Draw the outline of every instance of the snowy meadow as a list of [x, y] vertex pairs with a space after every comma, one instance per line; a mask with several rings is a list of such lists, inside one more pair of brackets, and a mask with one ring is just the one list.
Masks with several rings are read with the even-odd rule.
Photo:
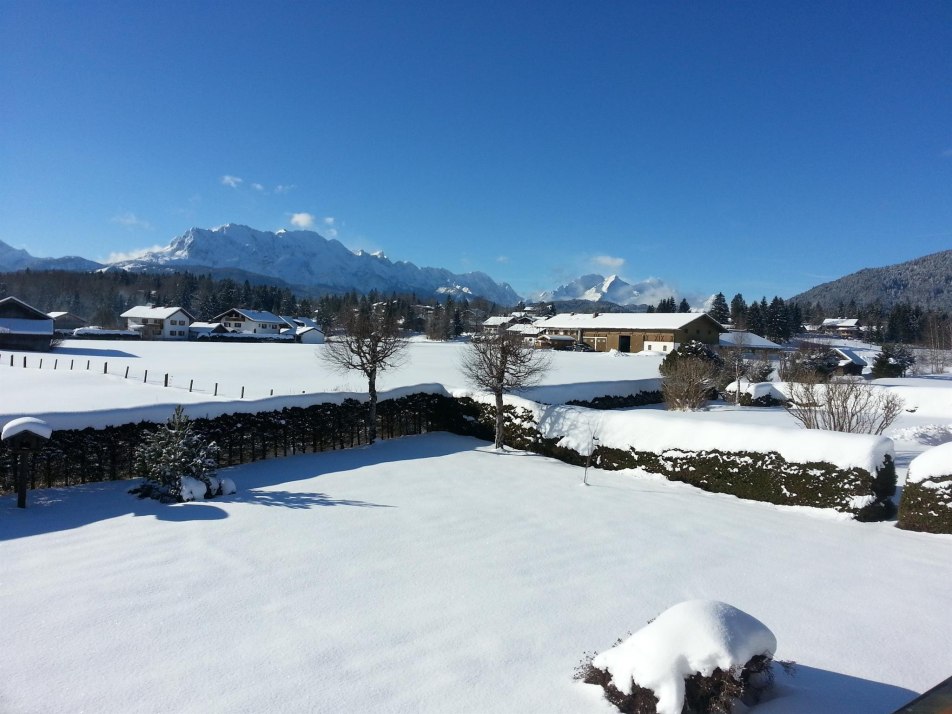
[[[777, 658], [798, 663], [790, 676], [778, 668], [775, 692], [754, 711], [772, 713], [889, 712], [948, 676], [948, 643], [952, 638], [952, 537], [900, 531], [891, 523], [859, 523], [828, 510], [779, 507], [701, 491], [638, 471], [588, 472], [589, 487], [581, 485], [583, 469], [447, 433], [385, 441], [369, 447], [262, 461], [221, 471], [238, 485], [238, 493], [211, 501], [166, 505], [129, 496], [129, 481], [31, 492], [29, 509], [17, 510], [12, 496], [0, 497], [0, 637], [7, 655], [0, 666], [0, 712], [33, 713], [66, 711], [108, 712], [612, 712], [598, 688], [573, 681], [573, 671], [586, 652], [603, 651], [677, 602], [700, 598], [727, 601], [764, 622], [778, 637]], [[43, 368], [21, 365], [25, 353], [0, 354], [0, 424], [23, 415], [41, 416], [58, 429], [121, 423], [131, 414], [163, 421], [180, 402], [196, 415], [359, 397], [360, 380], [335, 374], [314, 356], [319, 347], [295, 345], [217, 345], [74, 341], [45, 356]], [[657, 359], [630, 355], [559, 353], [545, 383], [521, 396], [551, 403], [650, 389], [657, 379]], [[910, 458], [952, 437], [952, 383], [943, 378], [891, 381], [910, 407], [892, 429], [901, 481]], [[384, 376], [382, 390], [406, 394], [422, 386], [464, 392], [457, 368], [460, 344], [414, 343], [403, 368]], [[741, 430], [745, 424], [793, 426], [784, 411], [716, 406], [688, 418], [712, 419]]]

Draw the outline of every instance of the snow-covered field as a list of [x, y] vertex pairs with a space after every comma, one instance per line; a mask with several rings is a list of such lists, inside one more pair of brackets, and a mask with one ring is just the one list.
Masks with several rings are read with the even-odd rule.
[[[150, 418], [164, 421], [177, 403], [185, 405], [194, 417], [231, 411], [270, 409], [364, 396], [367, 382], [358, 373], [339, 374], [320, 358], [323, 345], [195, 343], [69, 340], [49, 354], [0, 351], [0, 423], [25, 414], [49, 420], [55, 428], [102, 426]], [[522, 393], [535, 401], [551, 402], [624, 394], [657, 388], [659, 358], [648, 356], [552, 352], [552, 368], [542, 384]], [[458, 390], [466, 387], [459, 372], [459, 360], [464, 344], [413, 341], [400, 368], [381, 373], [377, 385], [382, 394], [426, 390]]]
[[[13, 496], [0, 499], [0, 711], [13, 713], [80, 712], [611, 712], [598, 690], [571, 680], [583, 652], [602, 650], [678, 601], [700, 598], [726, 601], [763, 621], [778, 637], [777, 657], [799, 662], [795, 677], [779, 674], [777, 696], [755, 710], [768, 713], [889, 712], [949, 675], [948, 642], [952, 640], [952, 537], [903, 532], [890, 523], [859, 524], [831, 512], [747, 502], [632, 472], [589, 472], [590, 487], [579, 486], [583, 470], [534, 455], [494, 451], [478, 441], [439, 434], [380, 443], [373, 447], [260, 462], [226, 470], [240, 491], [214, 501], [167, 506], [130, 497], [128, 481], [30, 493], [28, 510], [17, 510]], [[0, 425], [22, 415], [42, 416], [60, 428], [164, 417], [180, 402], [197, 412], [267, 408], [361, 395], [362, 382], [327, 370], [311, 346], [72, 342], [40, 358], [0, 352]], [[638, 391], [655, 383], [658, 362], [649, 357], [560, 352], [545, 384], [523, 395], [548, 402]], [[885, 382], [904, 396], [908, 409], [892, 429], [900, 470], [929, 446], [952, 440], [952, 380], [938, 377]], [[384, 376], [384, 390], [464, 389], [457, 367], [461, 344], [413, 343], [404, 368]], [[712, 419], [735, 425], [794, 426], [784, 410], [715, 406], [682, 419]], [[189, 378], [206, 391], [187, 392]]]
[[889, 524], [862, 524], [709, 494], [675, 483], [627, 473], [589, 472], [590, 487], [580, 486], [582, 470], [535, 455], [496, 452], [474, 440], [440, 434], [385, 442], [369, 448], [294, 457], [228, 469], [240, 493], [213, 501], [167, 506], [126, 495], [127, 482], [32, 493], [30, 509], [18, 512], [11, 499], [0, 500], [0, 643], [0, 710], [13, 714], [51, 712], [527, 712], [579, 714], [612, 711], [595, 688], [572, 681], [573, 670], [585, 651], [602, 650], [678, 601], [696, 598], [722, 599], [758, 618], [778, 636], [778, 657], [799, 662], [796, 676], [779, 675], [777, 697], [756, 710], [765, 713], [888, 712], [948, 676], [948, 644], [952, 639], [952, 538], [900, 531]]

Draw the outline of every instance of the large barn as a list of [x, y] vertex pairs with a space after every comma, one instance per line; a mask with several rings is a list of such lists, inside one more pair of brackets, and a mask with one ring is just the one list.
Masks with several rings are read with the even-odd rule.
[[548, 335], [568, 335], [600, 352], [615, 350], [622, 352], [634, 352], [647, 351], [670, 352], [680, 344], [694, 340], [717, 346], [719, 335], [726, 330], [715, 320], [705, 313], [564, 313], [536, 322], [534, 326], [540, 328]]
[[48, 351], [51, 347], [54, 329], [54, 321], [50, 316], [13, 296], [0, 300], [0, 348], [20, 350]]

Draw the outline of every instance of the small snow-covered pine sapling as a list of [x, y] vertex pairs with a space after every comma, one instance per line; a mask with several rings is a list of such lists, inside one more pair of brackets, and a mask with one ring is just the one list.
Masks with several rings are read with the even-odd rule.
[[219, 449], [216, 443], [207, 441], [202, 435], [195, 432], [193, 423], [185, 413], [182, 406], [177, 406], [169, 421], [146, 436], [141, 444], [136, 449], [134, 463], [136, 472], [145, 478], [146, 484], [136, 491], [142, 496], [165, 497], [177, 500], [182, 496], [182, 478], [197, 479], [205, 484], [207, 494], [217, 495], [214, 491], [219, 490], [219, 482], [215, 480], [216, 489], [212, 489], [212, 476], [217, 464], [216, 459]]

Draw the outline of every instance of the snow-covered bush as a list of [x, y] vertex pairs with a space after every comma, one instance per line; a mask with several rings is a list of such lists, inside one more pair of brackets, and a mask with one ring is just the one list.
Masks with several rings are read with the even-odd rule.
[[913, 459], [908, 468], [908, 473], [899, 507], [898, 528], [935, 533], [952, 533], [952, 441], [932, 448]]
[[608, 700], [621, 711], [642, 714], [730, 714], [738, 702], [748, 705], [755, 704], [772, 682], [771, 662], [777, 646], [774, 634], [756, 618], [730, 605], [718, 601], [694, 600], [678, 604], [668, 609], [637, 632], [608, 650], [583, 661], [575, 676], [587, 683], [601, 686]]
[[217, 463], [218, 446], [195, 432], [191, 421], [179, 405], [167, 423], [145, 436], [143, 442], [135, 449], [135, 470], [146, 479], [145, 487], [138, 490], [139, 495], [189, 500], [185, 496], [185, 488], [190, 495], [198, 488], [184, 480], [188, 479], [202, 483], [201, 497], [216, 495], [217, 487], [212, 489], [211, 478]]

